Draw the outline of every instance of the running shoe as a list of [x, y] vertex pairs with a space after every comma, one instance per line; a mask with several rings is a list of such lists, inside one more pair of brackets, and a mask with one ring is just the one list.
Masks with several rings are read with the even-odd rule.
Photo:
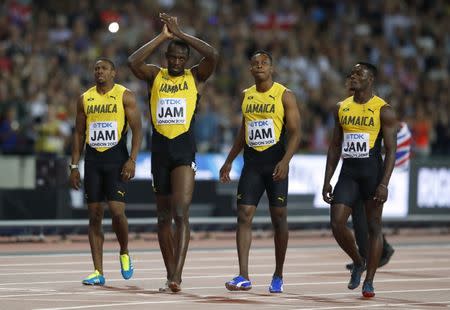
[[361, 276], [365, 269], [365, 262], [363, 262], [361, 266], [354, 265], [351, 273], [351, 277], [349, 282], [348, 284], [348, 288], [352, 290], [356, 288], [360, 285]]
[[373, 286], [373, 282], [371, 281], [364, 281], [362, 291], [362, 295], [367, 298], [370, 298], [375, 296], [374, 288]]
[[271, 283], [269, 287], [269, 292], [272, 293], [282, 293], [283, 291], [283, 280], [281, 277], [277, 276], [273, 276]]
[[225, 285], [226, 288], [231, 291], [237, 291], [242, 290], [246, 291], [251, 289], [252, 287], [251, 281], [250, 281], [239, 275], [240, 276], [237, 276], [230, 281], [226, 282]]
[[82, 280], [82, 284], [87, 285], [99, 285], [101, 286], [105, 284], [105, 279], [103, 275], [101, 274], [100, 274], [98, 270], [95, 270], [94, 273], [90, 274], [89, 276]]
[[120, 254], [121, 273], [124, 279], [128, 280], [129, 279], [132, 277], [134, 269], [133, 266], [131, 259], [128, 254], [122, 254], [121, 256]]
[[[346, 264], [345, 268], [351, 272], [353, 268], [354, 265], [353, 262], [351, 263]], [[364, 270], [365, 270], [367, 269], [367, 265], [364, 265]]]
[[159, 292], [167, 292], [171, 289], [169, 287], [170, 281], [168, 280], [166, 280], [165, 284], [161, 287], [159, 288]]
[[387, 264], [390, 260], [395, 251], [392, 247], [392, 246], [389, 245], [386, 250], [387, 251], [383, 251], [383, 254], [379, 262], [378, 268], [379, 267], [381, 267]]

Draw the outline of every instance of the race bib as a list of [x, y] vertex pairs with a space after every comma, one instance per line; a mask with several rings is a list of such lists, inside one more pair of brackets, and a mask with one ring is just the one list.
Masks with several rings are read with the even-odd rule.
[[156, 120], [158, 125], [186, 124], [186, 98], [161, 98], [158, 102], [157, 106], [156, 115]]
[[115, 146], [118, 142], [118, 138], [117, 121], [106, 121], [104, 122], [94, 122], [90, 123], [89, 130], [89, 145], [94, 148], [101, 147], [110, 147]]
[[275, 135], [273, 119], [265, 119], [263, 120], [251, 121], [247, 123], [247, 137], [248, 145], [251, 147], [263, 146], [272, 145], [276, 143], [275, 139]]
[[343, 137], [342, 154], [342, 158], [365, 158], [369, 157], [369, 133], [344, 133]]

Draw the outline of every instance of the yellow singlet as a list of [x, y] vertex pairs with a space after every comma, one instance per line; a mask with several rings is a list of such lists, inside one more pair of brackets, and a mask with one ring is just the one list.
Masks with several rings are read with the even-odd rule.
[[90, 147], [95, 148], [98, 152], [103, 152], [117, 145], [127, 128], [126, 120], [123, 103], [123, 94], [127, 88], [119, 84], [115, 84], [111, 90], [102, 95], [97, 92], [96, 86], [92, 87], [83, 94], [83, 101], [84, 111], [86, 115], [86, 142]]
[[274, 82], [273, 86], [267, 91], [263, 93], [258, 92], [255, 85], [249, 88], [244, 91], [244, 98], [242, 104], [242, 108], [245, 124], [245, 137], [247, 146], [248, 146], [259, 152], [263, 151], [278, 143], [284, 127], [284, 109], [282, 101], [282, 97], [286, 87], [278, 83]]
[[365, 158], [369, 157], [369, 152], [375, 145], [376, 141], [380, 141], [379, 136], [381, 130], [380, 111], [383, 106], [387, 104], [384, 100], [377, 96], [373, 96], [369, 101], [364, 104], [355, 103], [352, 96], [341, 102], [338, 112], [339, 121], [343, 129], [342, 158]]
[[156, 131], [168, 139], [172, 139], [186, 132], [190, 129], [192, 119], [195, 112], [198, 98], [198, 93], [194, 78], [190, 69], [185, 69], [184, 75], [178, 76], [170, 76], [167, 69], [161, 69], [155, 79], [151, 89], [150, 108], [153, 126]]

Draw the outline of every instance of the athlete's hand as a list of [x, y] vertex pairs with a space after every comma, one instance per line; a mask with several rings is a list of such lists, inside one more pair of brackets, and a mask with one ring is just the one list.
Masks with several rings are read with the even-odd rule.
[[232, 167], [232, 163], [225, 162], [221, 168], [220, 171], [220, 182], [225, 183], [229, 183], [231, 179], [230, 178], [230, 174], [229, 176]]
[[169, 15], [165, 13], [160, 13], [159, 18], [160, 16], [161, 21], [166, 25], [170, 33], [171, 33], [175, 36], [179, 37], [181, 35], [181, 31], [178, 24], [177, 17], [174, 17]]
[[72, 169], [70, 175], [69, 179], [71, 188], [76, 189], [74, 190], [79, 190], [79, 189], [81, 186], [81, 181], [80, 174], [78, 169]]
[[379, 184], [374, 195], [373, 200], [379, 203], [380, 204], [382, 204], [386, 202], [388, 195], [388, 187], [383, 184]]
[[162, 33], [166, 38], [167, 39], [173, 39], [174, 37], [174, 36], [169, 30], [166, 24], [163, 25]]
[[272, 176], [274, 181], [279, 181], [283, 180], [288, 176], [289, 168], [289, 162], [285, 162], [282, 160], [279, 162], [278, 162], [274, 169]]
[[129, 158], [125, 163], [122, 168], [121, 175], [122, 175], [122, 179], [123, 181], [127, 181], [131, 179], [135, 176], [135, 162], [133, 161]]
[[332, 188], [331, 184], [324, 184], [322, 191], [323, 200], [327, 203], [330, 204], [333, 202]]

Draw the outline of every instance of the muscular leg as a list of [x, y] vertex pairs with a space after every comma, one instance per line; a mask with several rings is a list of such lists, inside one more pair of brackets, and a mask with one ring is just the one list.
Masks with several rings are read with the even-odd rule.
[[369, 233], [369, 245], [367, 267], [366, 277], [365, 281], [369, 281], [373, 280], [382, 252], [383, 245], [382, 226], [381, 222], [383, 205], [381, 205], [372, 200], [368, 200], [366, 203], [366, 211], [368, 223]]
[[127, 218], [125, 214], [125, 203], [116, 201], [109, 201], [108, 203], [112, 218], [112, 228], [115, 233], [120, 246], [120, 254], [128, 254], [128, 222]]
[[355, 235], [356, 243], [358, 247], [358, 251], [363, 258], [367, 259], [368, 245], [368, 227], [366, 213], [364, 204], [362, 200], [358, 200], [356, 204], [352, 209], [352, 222]]
[[249, 280], [248, 269], [248, 264], [249, 252], [251, 244], [252, 238], [252, 221], [256, 210], [256, 206], [252, 205], [238, 205], [238, 224], [236, 234], [237, 249], [238, 253], [239, 265], [239, 274], [245, 278]]
[[274, 230], [275, 257], [276, 261], [276, 266], [274, 276], [282, 277], [283, 273], [283, 268], [288, 241], [288, 236], [287, 211], [287, 207], [270, 207], [270, 211], [272, 223]]
[[172, 213], [170, 203], [170, 196], [156, 195], [157, 208], [158, 228], [158, 239], [160, 248], [163, 258], [166, 269], [167, 275], [168, 280], [172, 278], [175, 268], [175, 261], [173, 240], [172, 223]]
[[94, 265], [94, 268], [103, 274], [103, 268], [102, 264], [103, 250], [104, 236], [102, 228], [103, 210], [103, 206], [99, 203], [88, 203], [89, 224], [88, 233], [92, 257]]
[[336, 241], [339, 245], [350, 257], [356, 265], [362, 265], [363, 260], [358, 251], [356, 246], [355, 239], [351, 231], [347, 226], [347, 220], [351, 213], [351, 208], [345, 205], [341, 204], [337, 204], [331, 206], [331, 223], [332, 231]]
[[189, 208], [191, 203], [194, 187], [194, 172], [190, 166], [179, 166], [172, 171], [171, 174], [172, 194], [170, 203], [172, 207], [173, 216], [176, 228], [175, 233], [175, 246], [174, 250], [175, 260], [175, 269], [171, 279], [171, 281], [179, 285], [182, 280], [182, 273], [190, 239], [189, 212]]

